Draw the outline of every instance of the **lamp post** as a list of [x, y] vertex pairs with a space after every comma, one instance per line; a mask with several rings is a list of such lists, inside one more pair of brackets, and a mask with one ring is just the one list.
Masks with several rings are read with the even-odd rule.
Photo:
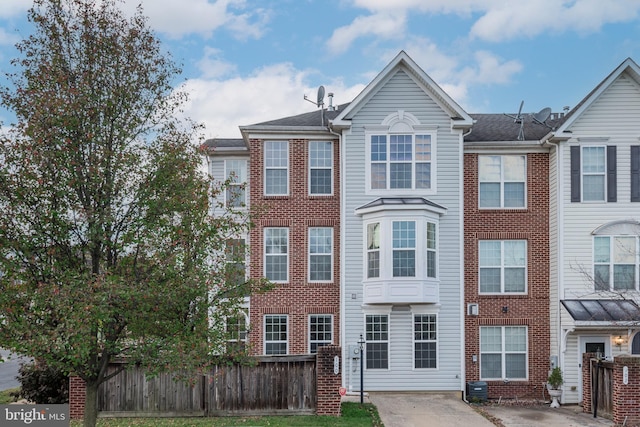
[[358, 341], [360, 352], [360, 403], [362, 404], [364, 403], [363, 392], [363, 373], [364, 355], [363, 350], [364, 352], [364, 346], [365, 342], [362, 334], [360, 334], [360, 340]]

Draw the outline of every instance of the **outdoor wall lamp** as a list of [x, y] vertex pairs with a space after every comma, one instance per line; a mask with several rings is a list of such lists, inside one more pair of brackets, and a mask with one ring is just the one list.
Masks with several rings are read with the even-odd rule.
[[620, 347], [622, 346], [624, 340], [623, 340], [622, 336], [619, 336], [615, 338], [614, 341], [617, 346]]

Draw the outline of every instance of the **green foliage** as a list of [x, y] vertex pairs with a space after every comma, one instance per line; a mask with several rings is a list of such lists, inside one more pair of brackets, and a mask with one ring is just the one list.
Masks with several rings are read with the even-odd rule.
[[16, 71], [7, 75], [9, 86], [0, 89], [1, 105], [15, 112], [17, 122], [0, 134], [0, 269], [0, 346], [31, 357], [65, 373], [75, 373], [87, 382], [86, 425], [95, 424], [94, 394], [99, 384], [106, 380], [106, 367], [116, 355], [155, 372], [177, 368], [194, 373], [211, 363], [211, 354], [224, 352], [227, 338], [225, 319], [238, 314], [245, 295], [265, 288], [265, 282], [229, 282], [225, 274], [225, 241], [247, 232], [252, 223], [249, 215], [210, 204], [228, 183], [213, 184], [200, 170], [203, 158], [196, 148], [201, 140], [199, 127], [176, 119], [186, 95], [171, 87], [180, 70], [161, 47], [140, 8], [128, 19], [118, 7], [119, 0], [36, 0], [28, 15], [35, 32], [16, 46], [20, 56], [12, 62]]
[[14, 389], [9, 389], [0, 391], [0, 404], [6, 404], [11, 403], [17, 401], [19, 396], [20, 390], [20, 388], [12, 388]]
[[29, 363], [27, 364], [22, 364], [19, 370], [19, 374], [17, 378], [21, 385], [16, 397], [26, 399], [31, 402], [38, 404], [61, 404], [68, 403], [69, 385], [69, 377], [62, 372], [56, 369], [42, 364]]
[[554, 367], [550, 374], [548, 378], [548, 383], [551, 387], [553, 389], [558, 389], [563, 383], [563, 378], [561, 369], [557, 366], [555, 367]]

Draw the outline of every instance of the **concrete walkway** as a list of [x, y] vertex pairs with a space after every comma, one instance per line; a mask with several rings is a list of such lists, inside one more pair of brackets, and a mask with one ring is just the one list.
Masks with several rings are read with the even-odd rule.
[[[602, 418], [595, 418], [591, 415], [580, 412], [582, 408], [575, 405], [563, 406], [557, 409], [550, 408], [546, 405], [531, 406], [489, 405], [482, 405], [480, 410], [485, 413], [486, 417], [462, 400], [459, 392], [448, 393], [373, 392], [365, 395], [365, 402], [375, 405], [385, 427], [493, 427], [497, 426], [506, 427], [547, 427], [551, 426], [574, 427], [613, 427], [612, 421]], [[359, 402], [359, 395], [349, 395], [342, 400]]]
[[376, 406], [385, 427], [452, 427], [456, 426], [475, 427], [494, 427], [494, 424], [477, 412], [470, 406], [461, 400], [461, 393], [384, 393], [370, 393], [369, 401]]

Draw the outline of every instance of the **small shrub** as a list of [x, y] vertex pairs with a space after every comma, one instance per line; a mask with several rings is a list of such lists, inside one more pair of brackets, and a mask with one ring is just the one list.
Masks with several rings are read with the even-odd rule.
[[42, 364], [31, 363], [27, 364], [22, 364], [17, 378], [21, 385], [19, 392], [17, 397], [26, 399], [31, 402], [38, 404], [61, 404], [68, 403], [68, 388], [69, 380], [68, 376], [57, 370]]

